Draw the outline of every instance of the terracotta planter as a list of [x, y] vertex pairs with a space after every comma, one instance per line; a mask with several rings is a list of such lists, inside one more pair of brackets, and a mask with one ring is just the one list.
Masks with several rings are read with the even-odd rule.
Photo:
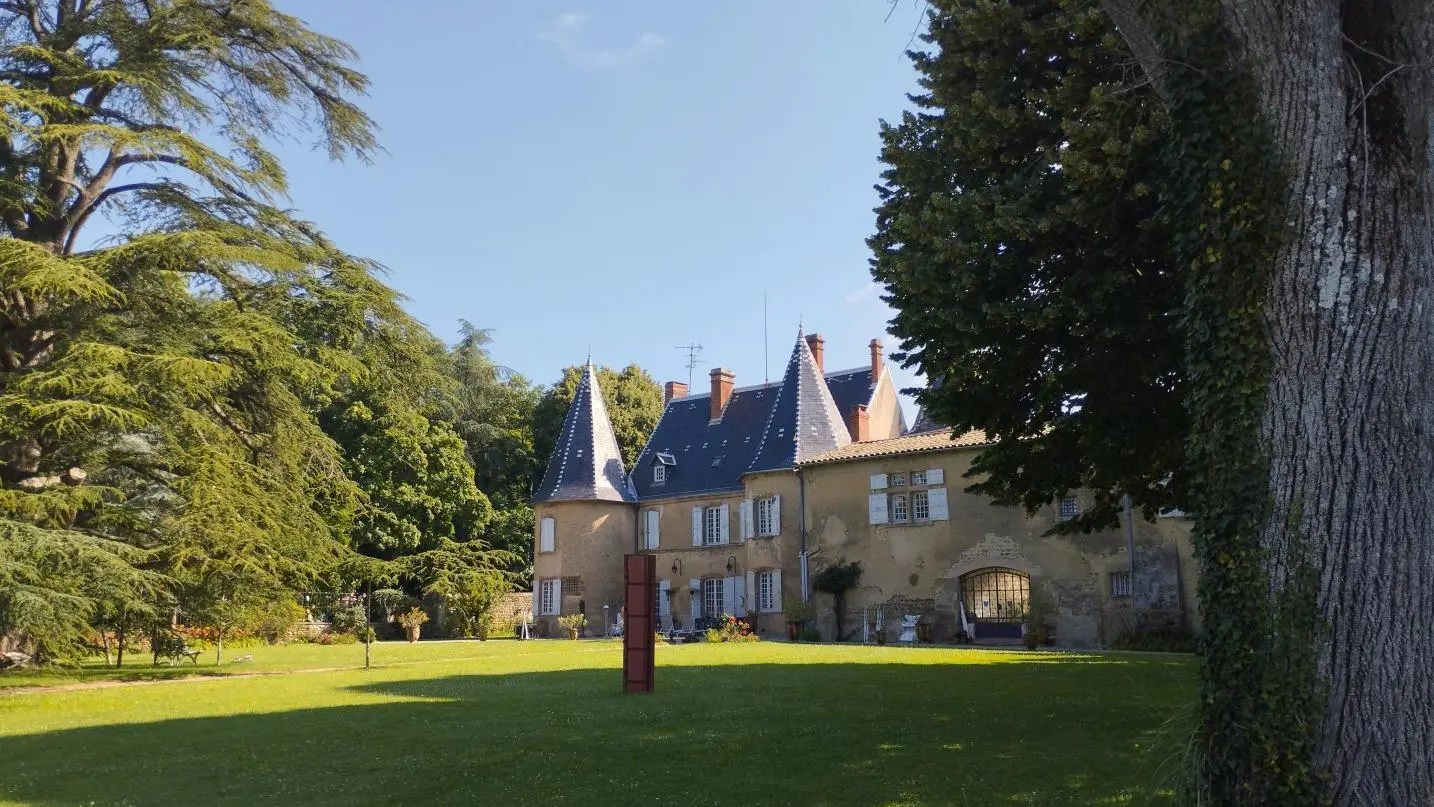
[[414, 643], [419, 640], [421, 625], [405, 626], [407, 639], [410, 643]]
[[802, 623], [790, 621], [786, 623], [787, 627], [787, 633], [789, 641], [798, 641], [800, 634]]
[[579, 637], [579, 629], [573, 628], [568, 630], [569, 636], [571, 640], [577, 640]]

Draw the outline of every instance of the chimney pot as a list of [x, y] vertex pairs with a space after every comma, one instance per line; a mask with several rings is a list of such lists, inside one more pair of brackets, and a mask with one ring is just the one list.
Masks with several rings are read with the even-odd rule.
[[824, 339], [822, 335], [817, 333], [806, 336], [806, 340], [813, 356], [818, 373], [824, 375]]
[[733, 371], [725, 368], [717, 368], [712, 370], [710, 376], [711, 380], [710, 417], [713, 422], [719, 420], [730, 398], [734, 383], [735, 375]]
[[689, 389], [688, 384], [681, 382], [671, 381], [664, 384], [664, 405], [677, 398], [685, 397], [688, 393]]
[[859, 443], [869, 441], [869, 425], [867, 405], [855, 405], [848, 413], [847, 425], [852, 441]]
[[872, 384], [874, 385], [879, 378], [884, 365], [883, 354], [883, 344], [881, 340], [873, 338], [869, 344], [870, 352]]

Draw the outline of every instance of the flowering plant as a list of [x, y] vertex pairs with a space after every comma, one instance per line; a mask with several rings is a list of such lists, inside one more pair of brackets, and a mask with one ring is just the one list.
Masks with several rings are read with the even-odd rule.
[[718, 620], [718, 626], [707, 630], [707, 640], [713, 642], [759, 642], [760, 638], [755, 632], [750, 622], [729, 614], [723, 614]]

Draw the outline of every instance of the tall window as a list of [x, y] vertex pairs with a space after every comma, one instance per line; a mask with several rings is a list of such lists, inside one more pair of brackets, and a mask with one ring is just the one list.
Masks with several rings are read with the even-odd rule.
[[666, 465], [659, 463], [653, 466], [653, 480], [654, 484], [660, 484], [665, 482], [666, 476]]
[[1132, 593], [1132, 584], [1131, 573], [1128, 570], [1124, 571], [1114, 571], [1109, 574], [1110, 586], [1110, 593], [1112, 597], [1119, 598], [1130, 597]]
[[1080, 511], [1079, 504], [1076, 496], [1072, 495], [1067, 495], [1060, 500], [1058, 513], [1060, 520], [1065, 521], [1073, 519], [1080, 515]]
[[723, 580], [719, 578], [710, 578], [702, 581], [702, 594], [703, 616], [709, 618], [715, 618], [721, 615], [723, 608], [722, 598], [723, 586]]
[[760, 500], [756, 502], [756, 535], [761, 536], [777, 536], [777, 501], [774, 497]]
[[779, 598], [776, 583], [776, 575], [773, 571], [757, 572], [758, 602], [758, 611], [763, 612], [774, 612], [779, 610], [778, 602]]
[[930, 521], [929, 495], [927, 491], [921, 490], [919, 491], [914, 491], [911, 495], [912, 516], [914, 521], [921, 522]]
[[554, 615], [558, 613], [558, 588], [561, 582], [557, 579], [540, 580], [538, 613], [544, 615]]
[[721, 506], [705, 507], [704, 514], [704, 543], [710, 545], [724, 543], [721, 526]]
[[909, 522], [908, 499], [906, 494], [893, 494], [890, 498], [890, 503], [891, 521], [894, 523], [904, 523]]

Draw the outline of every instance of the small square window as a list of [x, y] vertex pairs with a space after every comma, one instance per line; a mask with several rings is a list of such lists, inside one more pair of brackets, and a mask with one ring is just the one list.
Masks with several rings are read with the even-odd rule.
[[906, 494], [892, 494], [890, 498], [891, 519], [892, 523], [907, 523], [909, 520], [908, 501]]
[[914, 486], [927, 484], [926, 471], [916, 471], [910, 473], [910, 483]]
[[1130, 571], [1114, 571], [1109, 574], [1110, 596], [1114, 598], [1126, 598], [1131, 596], [1132, 592], [1132, 580]]
[[1061, 499], [1059, 506], [1058, 513], [1060, 521], [1066, 521], [1074, 519], [1080, 515], [1080, 507], [1076, 496], [1072, 495], [1068, 495]]
[[666, 477], [666, 466], [660, 463], [653, 467], [653, 484], [661, 484], [665, 483]]
[[888, 487], [904, 487], [907, 483], [907, 475], [904, 473], [896, 473], [888, 475]]

